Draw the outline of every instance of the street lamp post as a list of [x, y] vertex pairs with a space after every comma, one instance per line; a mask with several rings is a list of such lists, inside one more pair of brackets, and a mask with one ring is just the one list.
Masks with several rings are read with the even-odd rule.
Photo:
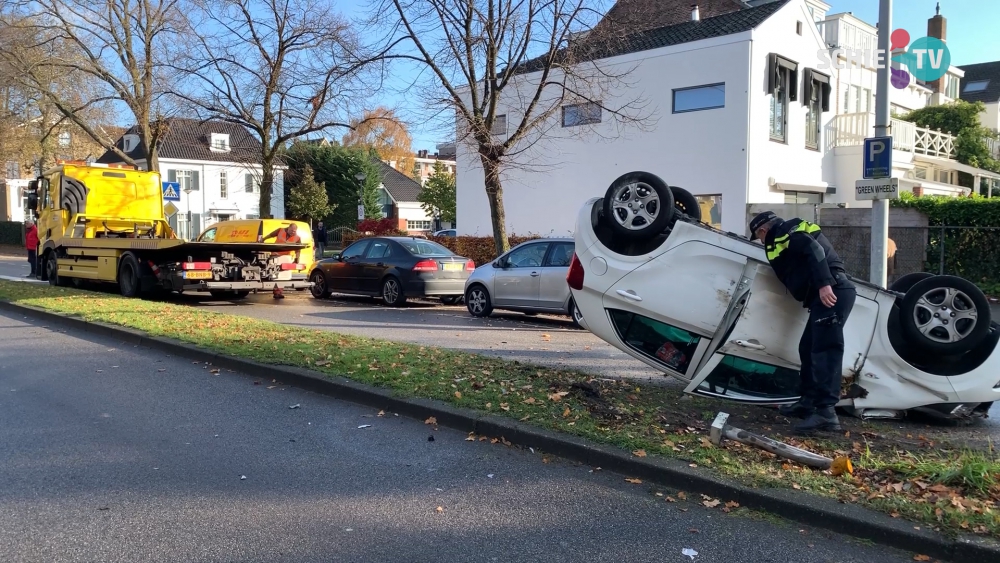
[[192, 237], [192, 220], [191, 207], [190, 194], [192, 190], [190, 184], [187, 184], [183, 190], [185, 194], [185, 198], [187, 202], [187, 211], [186, 240], [190, 241]]
[[359, 182], [358, 191], [358, 219], [359, 221], [364, 219], [364, 208], [363, 195], [364, 183], [367, 177], [364, 173], [357, 173], [354, 178]]

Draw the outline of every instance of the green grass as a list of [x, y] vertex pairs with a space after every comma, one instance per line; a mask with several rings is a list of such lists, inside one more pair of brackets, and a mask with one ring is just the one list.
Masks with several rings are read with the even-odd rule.
[[439, 399], [458, 406], [488, 412], [617, 447], [638, 456], [676, 458], [751, 486], [791, 488], [872, 507], [947, 532], [968, 531], [1000, 538], [1000, 464], [991, 452], [959, 450], [940, 443], [916, 452], [898, 445], [873, 449], [847, 438], [796, 440], [776, 436], [794, 445], [831, 457], [847, 455], [855, 465], [855, 475], [835, 477], [827, 471], [815, 471], [778, 458], [759, 449], [730, 441], [717, 448], [707, 440], [708, 428], [721, 403], [683, 395], [676, 389], [627, 381], [596, 380], [590, 375], [437, 348], [391, 342], [283, 325], [267, 321], [216, 313], [161, 301], [129, 300], [106, 294], [21, 283], [0, 281], [0, 299], [126, 327], [191, 343], [213, 351], [270, 364], [298, 366], [392, 390], [402, 396]]

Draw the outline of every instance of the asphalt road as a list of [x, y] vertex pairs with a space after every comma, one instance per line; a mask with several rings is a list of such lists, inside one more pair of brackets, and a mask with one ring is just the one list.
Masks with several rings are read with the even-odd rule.
[[[600, 376], [635, 377], [669, 381], [660, 372], [653, 370], [586, 331], [574, 328], [568, 317], [544, 316], [528, 317], [522, 314], [498, 312], [488, 319], [473, 318], [463, 306], [444, 306], [438, 301], [410, 301], [404, 308], [390, 308], [375, 299], [341, 296], [322, 301], [312, 298], [308, 291], [292, 292], [282, 301], [275, 301], [269, 293], [253, 295], [240, 302], [214, 301], [206, 294], [174, 296], [175, 301], [215, 311], [254, 317], [292, 325], [397, 341], [444, 347], [556, 367], [572, 368]], [[0, 276], [23, 278], [29, 271], [26, 261], [12, 258], [0, 258]]]
[[21, 317], [0, 313], [0, 538], [0, 558], [6, 563], [47, 562], [226, 562], [529, 561], [690, 562], [681, 550], [696, 550], [698, 562], [906, 562], [914, 555], [759, 516], [725, 514], [693, 502], [666, 503], [646, 485], [626, 484], [624, 477], [517, 449], [466, 439], [464, 434], [362, 407], [226, 371], [214, 375], [209, 367], [105, 338], [47, 328]]

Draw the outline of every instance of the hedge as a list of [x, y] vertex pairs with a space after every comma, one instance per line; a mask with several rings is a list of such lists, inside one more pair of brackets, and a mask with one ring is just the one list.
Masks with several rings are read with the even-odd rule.
[[[427, 236], [422, 238], [436, 242], [459, 255], [473, 260], [477, 267], [491, 262], [498, 257], [495, 251], [495, 245], [493, 237], [460, 236], [460, 237]], [[393, 233], [378, 233], [370, 232], [366, 234], [354, 234], [344, 237], [344, 247], [358, 240], [375, 236], [405, 236], [407, 232], [400, 235]], [[522, 236], [510, 235], [509, 240], [511, 247], [541, 237], [535, 236]]]
[[0, 245], [15, 246], [22, 246], [24, 242], [23, 236], [24, 232], [24, 226], [22, 222], [0, 221]]

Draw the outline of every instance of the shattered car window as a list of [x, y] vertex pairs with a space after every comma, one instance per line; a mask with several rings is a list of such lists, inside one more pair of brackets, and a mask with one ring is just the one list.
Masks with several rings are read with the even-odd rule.
[[610, 310], [611, 318], [623, 341], [630, 347], [657, 360], [672, 370], [682, 374], [686, 372], [700, 340], [699, 336], [682, 329], [645, 317], [621, 310]]

